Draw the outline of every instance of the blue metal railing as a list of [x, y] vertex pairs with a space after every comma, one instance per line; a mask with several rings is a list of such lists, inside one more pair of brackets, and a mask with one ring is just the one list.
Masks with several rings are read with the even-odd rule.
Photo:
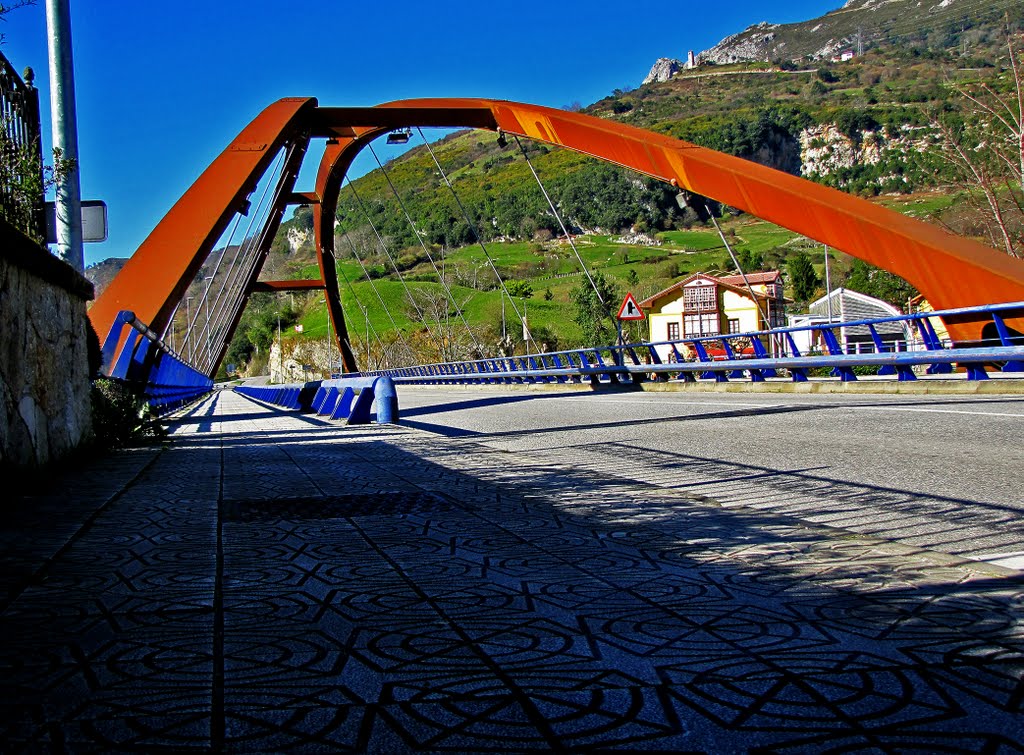
[[[103, 365], [102, 371], [108, 375], [139, 387], [154, 413], [161, 415], [168, 413], [209, 393], [213, 387], [213, 379], [190, 366], [162, 342], [159, 337], [129, 311], [123, 309], [118, 315], [102, 347]], [[118, 355], [118, 347], [126, 328], [128, 328], [126, 339]]]
[[[844, 382], [857, 381], [856, 368], [877, 368], [878, 374], [906, 382], [918, 379], [913, 368], [925, 365], [927, 374], [952, 373], [954, 363], [965, 369], [968, 380], [987, 380], [987, 366], [996, 365], [1005, 372], [1024, 372], [1024, 338], [1007, 328], [1005, 318], [1024, 315], [1024, 301], [984, 306], [853, 321], [818, 324], [761, 331], [577, 349], [529, 355], [432, 364], [363, 373], [390, 376], [398, 383], [443, 384], [472, 383], [566, 383], [570, 382], [633, 383], [648, 380], [712, 380], [720, 382], [746, 377], [755, 383], [779, 376], [783, 369], [794, 382], [807, 382], [809, 371], [825, 369]], [[981, 325], [994, 336], [962, 348], [950, 348], [941, 342], [930, 320], [936, 317]], [[898, 323], [917, 329], [921, 342], [919, 350], [891, 351], [878, 331], [879, 324]], [[873, 352], [847, 353], [840, 344], [842, 328], [865, 327], [870, 335]], [[808, 343], [821, 343], [821, 351], [801, 353], [793, 334], [806, 334]]]

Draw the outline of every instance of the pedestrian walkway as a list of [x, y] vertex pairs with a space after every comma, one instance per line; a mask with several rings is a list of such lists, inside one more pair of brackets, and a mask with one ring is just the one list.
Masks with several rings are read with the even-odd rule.
[[589, 750], [733, 752], [922, 751], [1020, 752], [1024, 747], [1024, 594], [1019, 573], [796, 520], [783, 514], [632, 481], [554, 457], [511, 453], [398, 425], [350, 427], [274, 409], [233, 393], [218, 393], [172, 423], [172, 441], [163, 447], [119, 454], [70, 479], [9, 504], [4, 532], [0, 667], [2, 751], [499, 752]]

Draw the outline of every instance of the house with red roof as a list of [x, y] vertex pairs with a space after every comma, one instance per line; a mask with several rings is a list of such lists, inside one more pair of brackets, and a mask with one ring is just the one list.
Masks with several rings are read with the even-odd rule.
[[[640, 306], [648, 313], [649, 337], [652, 342], [674, 341], [679, 339], [759, 331], [785, 326], [786, 320], [786, 300], [783, 294], [782, 276], [779, 271], [747, 273], [745, 281], [742, 275], [716, 276], [705, 273], [696, 273], [640, 302]], [[656, 347], [663, 358], [671, 359], [671, 346]]]

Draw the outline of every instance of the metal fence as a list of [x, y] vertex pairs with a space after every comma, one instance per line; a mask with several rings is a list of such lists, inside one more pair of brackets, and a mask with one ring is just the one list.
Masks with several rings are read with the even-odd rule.
[[0, 212], [5, 220], [30, 237], [42, 242], [45, 238], [44, 190], [38, 89], [34, 88], [31, 69], [26, 69], [26, 81], [22, 79], [4, 56], [0, 53], [0, 156]]
[[[780, 377], [803, 383], [813, 376], [833, 377], [851, 383], [867, 372], [900, 381], [916, 381], [919, 372], [936, 375], [952, 373], [955, 365], [964, 370], [968, 380], [986, 380], [990, 369], [1024, 373], [1024, 339], [1007, 327], [1005, 319], [1024, 316], [1024, 301], [978, 307], [744, 333], [688, 338], [672, 341], [629, 344], [383, 370], [363, 374], [392, 376], [396, 383], [444, 384], [476, 383], [610, 382], [625, 383], [674, 380], [727, 382], [736, 378], [759, 382]], [[952, 348], [940, 340], [931, 320], [944, 317], [981, 322], [992, 336], [967, 348]], [[881, 324], [903, 322], [919, 332], [922, 349], [898, 351], [883, 342], [877, 329]], [[872, 335], [874, 351], [848, 354], [839, 343], [838, 330], [853, 326], [864, 326]], [[821, 345], [816, 350], [800, 352], [793, 334], [811, 330], [809, 342]]]

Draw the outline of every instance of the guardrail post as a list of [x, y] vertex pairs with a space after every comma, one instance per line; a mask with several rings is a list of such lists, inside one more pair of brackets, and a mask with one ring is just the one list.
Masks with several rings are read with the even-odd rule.
[[[830, 355], [845, 355], [844, 351], [838, 342], [833, 328], [842, 326], [819, 326]], [[838, 366], [832, 368], [832, 374], [840, 377], [841, 382], [852, 382], [858, 379], [851, 368], [846, 366]]]
[[342, 389], [341, 393], [331, 414], [329, 419], [346, 419], [350, 416], [352, 409], [352, 404], [355, 397], [355, 391], [351, 386], [347, 386]]
[[[808, 382], [808, 377], [805, 368], [794, 367], [789, 369], [793, 382]], [[790, 332], [786, 332], [785, 337], [792, 357], [800, 357], [801, 354]]]
[[[931, 323], [928, 318], [919, 318], [916, 322], [927, 350], [942, 350], [942, 345]], [[926, 371], [927, 374], [948, 374], [952, 373], [952, 364], [937, 363], [929, 366]]]
[[[663, 363], [656, 349], [653, 345], [647, 345], [648, 352], [649, 364], [656, 365], [661, 365]], [[667, 382], [670, 376], [666, 373], [658, 372], [653, 373], [653, 380], [656, 382]]]
[[[884, 344], [875, 326], [869, 323], [868, 327], [875, 349], [877, 353], [883, 353], [885, 350]], [[897, 374], [898, 371], [894, 365], [881, 365], [878, 370], [877, 374], [883, 376]]]
[[[763, 343], [761, 342], [760, 337], [755, 335], [751, 337], [751, 342], [754, 352], [756, 358], [771, 358]], [[757, 371], [762, 378], [773, 378], [777, 377], [777, 370], [769, 368]], [[752, 374], [752, 380], [754, 379]]]
[[[720, 341], [725, 352], [726, 356], [729, 360], [733, 360], [736, 358], [733, 350], [727, 338], [723, 337]], [[745, 377], [743, 370], [737, 369], [732, 371], [728, 375], [729, 378], [737, 379], [741, 379]]]
[[967, 379], [973, 381], [988, 380], [989, 377], [985, 369], [984, 364], [969, 363], [964, 365], [963, 365], [966, 371]]
[[[994, 311], [991, 315], [1001, 342], [1002, 346], [1014, 346], [1013, 339], [1002, 317]], [[1024, 361], [1016, 360], [1009, 360], [1002, 366], [1002, 371], [1007, 372], [1024, 372]]]
[[[703, 342], [694, 340], [692, 344], [697, 354], [698, 360], [702, 363], [711, 363], [712, 361], [704, 346]], [[715, 371], [710, 369], [700, 374], [703, 379], [713, 379], [717, 382], [728, 382], [728, 376], [721, 371]]]

